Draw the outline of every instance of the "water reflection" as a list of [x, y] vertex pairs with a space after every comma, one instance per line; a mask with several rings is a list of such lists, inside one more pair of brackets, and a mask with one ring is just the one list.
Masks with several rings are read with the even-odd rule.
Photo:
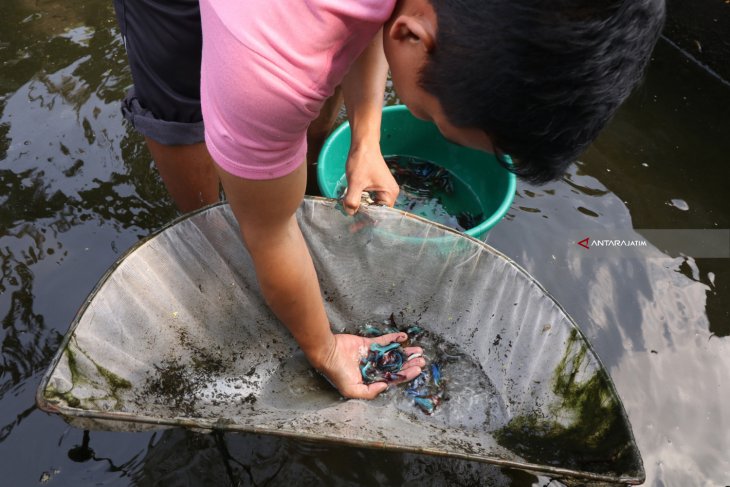
[[191, 485], [250, 485], [254, 486], [273, 485], [414, 485], [504, 486], [513, 485], [535, 485], [557, 487], [562, 484], [524, 473], [472, 462], [434, 458], [410, 454], [386, 453], [376, 450], [342, 447], [338, 448], [311, 442], [289, 440], [276, 437], [226, 433], [201, 434], [178, 429], [165, 431], [157, 442], [149, 448], [142, 468], [134, 474], [135, 486]]
[[[122, 43], [115, 29], [110, 2], [88, 2], [82, 7], [60, 2], [14, 2], [0, 19], [0, 63], [3, 67], [0, 79], [0, 211], [0, 303], [2, 358], [0, 365], [0, 448], [4, 472], [11, 472], [8, 482], [24, 486], [37, 481], [41, 470], [56, 472], [38, 459], [23, 469], [18, 468], [38, 441], [65, 429], [62, 423], [40, 428], [37, 434], [28, 435], [46, 422], [45, 415], [37, 414], [33, 394], [41, 373], [45, 370], [84, 295], [116, 257], [133, 242], [171, 219], [175, 213], [147, 158], [141, 157], [140, 138], [130, 135], [121, 121], [118, 102], [129, 80]], [[123, 156], [131, 157], [132, 164], [123, 163]], [[59, 450], [48, 453], [59, 459]]]
[[[730, 416], [720, 405], [730, 398], [730, 391], [722, 377], [730, 367], [730, 343], [719, 338], [710, 325], [706, 300], [713, 289], [700, 278], [699, 263], [690, 257], [671, 258], [654, 249], [653, 257], [642, 260], [622, 257], [619, 250], [610, 258], [589, 258], [576, 242], [592, 230], [610, 228], [632, 229], [632, 216], [626, 204], [615, 193], [607, 192], [598, 180], [585, 174], [588, 163], [575, 165], [564, 181], [542, 188], [520, 188], [521, 197], [541, 198], [540, 206], [547, 219], [529, 212], [521, 212], [494, 229], [489, 238], [490, 242], [524, 265], [556, 298], [577, 321], [610, 371], [633, 426], [651, 484], [663, 480], [674, 486], [722, 482], [730, 463], [718, 453], [730, 449], [730, 438], [722, 433], [730, 422]], [[575, 210], [582, 206], [594, 209], [598, 218]]]

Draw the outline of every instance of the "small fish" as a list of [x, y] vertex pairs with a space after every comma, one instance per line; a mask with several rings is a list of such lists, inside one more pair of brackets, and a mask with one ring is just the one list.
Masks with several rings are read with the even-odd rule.
[[418, 337], [424, 333], [424, 329], [419, 326], [415, 325], [412, 325], [408, 327], [403, 331], [410, 337], [408, 338], [413, 339]]
[[406, 395], [413, 397], [418, 397], [424, 393], [429, 379], [429, 375], [426, 371], [422, 371], [415, 379], [411, 381], [406, 391]]
[[440, 387], [441, 383], [441, 372], [440, 368], [437, 363], [432, 363], [431, 366], [431, 376], [433, 383], [436, 387]]
[[362, 327], [359, 331], [359, 335], [366, 337], [377, 337], [382, 335], [384, 333], [380, 329], [373, 325], [368, 324]]
[[392, 350], [399, 348], [400, 344], [396, 342], [391, 343], [386, 345], [380, 345], [376, 343], [372, 343], [370, 346], [370, 351], [376, 352], [381, 356], [386, 353]]
[[475, 215], [468, 211], [463, 211], [456, 216], [457, 221], [459, 225], [465, 230], [473, 228], [480, 224], [484, 220], [483, 213], [479, 213]]
[[405, 354], [400, 344], [395, 342], [385, 345], [380, 345], [376, 343], [372, 343], [367, 356], [361, 359], [360, 364], [361, 376], [366, 384], [380, 381], [384, 381], [388, 382], [405, 378], [398, 373], [406, 360]]
[[414, 398], [415, 404], [420, 408], [427, 414], [432, 415], [436, 408], [440, 403], [440, 398], [435, 396], [433, 397], [418, 397]]
[[[384, 345], [370, 343], [367, 356], [362, 358], [360, 362], [360, 368], [363, 382], [367, 384], [378, 382], [398, 382], [404, 380], [406, 376], [400, 372], [406, 362], [422, 357], [424, 353], [414, 353], [406, 355], [404, 349], [408, 341], [427, 333], [423, 328], [415, 324], [408, 326], [397, 323], [395, 315], [391, 314], [388, 318], [379, 323], [369, 323], [360, 327], [357, 334], [368, 337], [381, 336], [387, 333], [394, 333], [399, 332], [408, 334], [408, 340], [402, 343], [394, 342]], [[448, 399], [446, 395], [446, 383], [443, 378], [442, 365], [438, 363], [430, 362], [417, 377], [409, 382], [402, 391], [405, 395], [413, 399], [415, 405], [425, 413], [429, 415], [433, 414], [442, 402]], [[440, 360], [448, 362], [460, 359], [460, 356], [451, 356], [440, 350], [439, 354]]]

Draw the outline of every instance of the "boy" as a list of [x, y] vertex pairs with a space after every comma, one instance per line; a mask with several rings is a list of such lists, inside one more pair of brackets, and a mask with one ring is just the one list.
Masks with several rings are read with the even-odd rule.
[[[346, 397], [372, 398], [387, 388], [386, 383], [363, 385], [357, 365], [370, 340], [330, 331], [312, 261], [294, 215], [305, 192], [306, 129], [340, 82], [352, 127], [352, 142], [347, 167], [349, 191], [344, 203], [349, 214], [357, 210], [361, 190], [374, 191], [378, 200], [392, 206], [399, 190], [379, 152], [380, 113], [388, 64], [396, 92], [416, 117], [433, 121], [452, 142], [501, 155], [509, 152], [516, 164], [511, 169], [529, 181], [542, 182], [559, 177], [570, 162], [587, 147], [640, 78], [661, 27], [664, 13], [664, 0], [290, 0], [200, 0], [203, 34], [201, 97], [206, 144], [253, 261], [262, 292], [272, 310], [290, 330], [311, 363]], [[417, 357], [404, 370], [404, 381], [416, 377], [425, 362]], [[377, 339], [381, 343], [405, 339], [405, 335], [393, 334]]]

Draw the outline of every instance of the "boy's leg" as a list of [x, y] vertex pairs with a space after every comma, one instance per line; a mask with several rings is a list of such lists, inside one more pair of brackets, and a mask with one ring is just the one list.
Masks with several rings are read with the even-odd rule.
[[114, 0], [114, 6], [127, 51], [134, 84], [123, 103], [123, 115], [143, 135], [164, 183], [180, 211], [188, 212], [219, 200], [219, 181], [210, 156], [205, 148], [203, 123], [199, 97], [200, 59], [202, 43], [198, 0]]
[[306, 194], [311, 195], [321, 195], [317, 182], [317, 160], [325, 140], [331, 131], [337, 118], [343, 103], [342, 88], [338, 86], [332, 96], [323, 105], [319, 115], [310, 125], [307, 132], [307, 177]]
[[204, 143], [200, 143], [184, 145], [164, 145], [148, 137], [144, 137], [150, 152], [166, 187], [177, 207], [181, 212], [186, 213], [219, 201], [219, 180], [212, 160]]
[[[165, 185], [180, 211], [187, 212], [217, 201], [219, 197], [219, 184], [212, 160], [204, 146], [204, 132], [199, 96], [200, 53], [202, 46], [198, 0], [114, 0], [117, 19], [124, 38], [135, 87], [128, 94], [123, 104], [123, 114], [145, 138], [151, 154]], [[316, 173], [316, 164], [319, 153], [336, 120], [343, 101], [340, 87], [323, 106], [318, 117], [312, 122], [307, 133], [308, 148], [307, 155], [308, 167], [307, 194], [319, 195]]]

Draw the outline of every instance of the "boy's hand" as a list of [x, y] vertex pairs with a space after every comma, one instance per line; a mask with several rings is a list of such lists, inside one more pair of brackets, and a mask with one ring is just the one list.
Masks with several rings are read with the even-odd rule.
[[374, 147], [358, 149], [351, 152], [348, 157], [346, 174], [348, 183], [348, 189], [343, 202], [344, 208], [349, 215], [353, 215], [358, 211], [361, 200], [362, 191], [369, 191], [374, 192], [376, 202], [390, 207], [394, 205], [399, 192], [399, 187], [392, 175], [379, 150], [379, 146], [375, 145]]
[[[395, 384], [412, 380], [418, 376], [425, 365], [425, 360], [421, 357], [415, 358], [405, 363], [399, 374], [405, 376], [401, 380], [390, 382], [377, 382], [370, 384], [364, 384], [360, 369], [360, 360], [368, 354], [370, 344], [374, 342], [384, 345], [394, 342], [404, 342], [408, 336], [404, 333], [393, 333], [374, 338], [368, 338], [346, 334], [336, 334], [333, 348], [322, 365], [318, 368], [339, 391], [345, 398], [372, 399], [388, 388], [389, 384]], [[416, 353], [422, 353], [422, 349], [418, 347], [409, 347], [404, 349], [406, 356]]]
[[388, 66], [383, 47], [382, 28], [372, 39], [370, 43], [350, 68], [342, 83], [343, 94], [351, 129], [351, 148], [348, 157], [346, 174], [348, 183], [348, 190], [343, 202], [345, 212], [353, 216], [359, 208], [362, 191], [374, 191], [376, 202], [389, 206], [394, 205], [399, 189], [380, 152], [381, 118], [385, 84], [388, 71]]

